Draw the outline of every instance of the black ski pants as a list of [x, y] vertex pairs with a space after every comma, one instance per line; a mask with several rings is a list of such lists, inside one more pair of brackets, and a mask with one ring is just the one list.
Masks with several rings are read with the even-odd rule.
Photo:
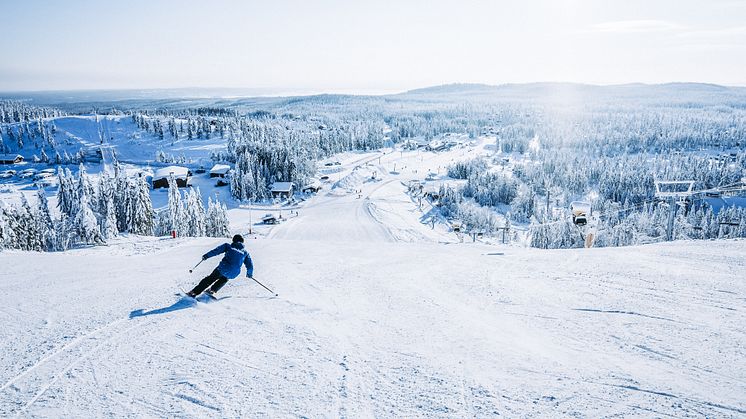
[[212, 273], [200, 281], [200, 282], [190, 293], [194, 295], [199, 295], [209, 287], [212, 292], [214, 293], [220, 290], [229, 280], [219, 272], [217, 267]]

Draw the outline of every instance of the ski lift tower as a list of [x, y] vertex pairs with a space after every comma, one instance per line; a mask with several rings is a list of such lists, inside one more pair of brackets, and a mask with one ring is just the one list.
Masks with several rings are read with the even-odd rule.
[[668, 201], [669, 207], [669, 213], [667, 227], [667, 241], [671, 241], [673, 238], [673, 230], [676, 210], [679, 205], [683, 205], [687, 199], [693, 195], [693, 191], [692, 191], [695, 181], [655, 181], [655, 185], [656, 191], [655, 196], [660, 199]]

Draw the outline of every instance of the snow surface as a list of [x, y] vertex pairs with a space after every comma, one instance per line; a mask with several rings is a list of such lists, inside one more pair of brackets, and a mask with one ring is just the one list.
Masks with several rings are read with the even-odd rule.
[[187, 272], [205, 251], [222, 242], [215, 239], [122, 238], [109, 246], [46, 254], [7, 251], [0, 254], [0, 289], [5, 297], [0, 312], [3, 326], [0, 330], [0, 416], [98, 417], [107, 416], [231, 417], [246, 416], [398, 416], [622, 416], [733, 417], [746, 415], [746, 315], [746, 284], [744, 280], [746, 241], [682, 242], [637, 247], [555, 251], [490, 246], [391, 242], [383, 230], [362, 235], [372, 240], [337, 241], [322, 228], [305, 240], [253, 239], [246, 242], [256, 264], [255, 277], [280, 294], [278, 299], [244, 277], [230, 282], [222, 292], [222, 302], [195, 305], [172, 293], [190, 286], [211, 270], [218, 260], [207, 261], [190, 276]]
[[[10, 251], [0, 253], [0, 290], [6, 298], [0, 306], [0, 416], [36, 417], [242, 417], [246, 416], [299, 417], [480, 417], [501, 415], [510, 417], [615, 416], [746, 417], [746, 241], [680, 242], [634, 247], [551, 251], [463, 242], [442, 221], [431, 225], [432, 207], [406, 194], [408, 182], [426, 180], [428, 189], [447, 181], [444, 168], [455, 160], [492, 152], [490, 138], [480, 138], [471, 146], [440, 152], [386, 150], [382, 152], [340, 154], [331, 159], [341, 165], [321, 166], [319, 172], [330, 177], [321, 191], [302, 202], [243, 206], [233, 201], [229, 214], [232, 230], [246, 235], [257, 279], [280, 294], [277, 299], [255, 283], [241, 277], [227, 284], [216, 303], [196, 304], [173, 294], [181, 288], [190, 288], [218, 264], [214, 258], [188, 273], [202, 255], [222, 240], [121, 237], [107, 246], [44, 254]], [[136, 171], [157, 151], [151, 143], [127, 136], [129, 119], [111, 119], [112, 141]], [[88, 119], [71, 117], [57, 124], [60, 131], [84, 133], [96, 126]], [[206, 173], [191, 178], [206, 197], [220, 191]], [[4, 183], [3, 200], [30, 186], [15, 181]], [[259, 220], [268, 212], [285, 220], [277, 226], [259, 226]], [[166, 190], [151, 193], [156, 206], [165, 206]], [[192, 151], [197, 157], [208, 142], [194, 142]]]

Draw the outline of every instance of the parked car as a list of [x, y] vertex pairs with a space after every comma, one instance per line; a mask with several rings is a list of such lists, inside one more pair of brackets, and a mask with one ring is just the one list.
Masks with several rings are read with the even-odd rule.
[[7, 171], [0, 172], [0, 179], [5, 179], [12, 178], [14, 175], [15, 177], [16, 171], [14, 170], [5, 170]]
[[35, 169], [27, 169], [21, 172], [20, 172], [18, 176], [22, 179], [25, 179], [34, 177], [36, 174], [37, 173]]
[[36, 185], [45, 187], [53, 185], [55, 182], [55, 177], [53, 176], [47, 176], [49, 177], [45, 177], [35, 180], [34, 183]]

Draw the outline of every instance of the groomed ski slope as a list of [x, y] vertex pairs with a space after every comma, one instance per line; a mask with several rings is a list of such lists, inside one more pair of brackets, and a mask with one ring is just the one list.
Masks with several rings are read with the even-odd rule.
[[746, 320], [746, 241], [684, 242], [625, 248], [551, 251], [471, 244], [385, 243], [374, 241], [308, 240], [262, 238], [246, 240], [256, 263], [255, 277], [281, 294], [278, 299], [245, 278], [228, 283], [218, 303], [190, 305], [173, 294], [178, 286], [187, 287], [211, 270], [217, 259], [202, 264], [192, 276], [187, 273], [202, 253], [221, 242], [214, 239], [121, 239], [109, 246], [51, 254], [0, 252], [0, 290], [4, 298], [0, 310], [0, 416], [43, 417], [415, 417], [419, 416], [596, 417], [740, 417], [746, 415]]
[[217, 258], [204, 263], [190, 276], [188, 270], [222, 240], [121, 237], [108, 246], [45, 254], [8, 251], [0, 253], [0, 354], [0, 417], [486, 417], [500, 415], [506, 417], [746, 417], [746, 249], [746, 241], [678, 242], [637, 247], [548, 251], [464, 242], [441, 222], [429, 225], [430, 206], [406, 194], [406, 183], [443, 172], [449, 162], [488, 151], [486, 138], [473, 145], [439, 153], [420, 152], [356, 153], [341, 156], [320, 193], [304, 202], [271, 212], [287, 220], [277, 226], [256, 226], [267, 208], [235, 208], [229, 211], [233, 230], [245, 234], [253, 222], [246, 244], [256, 263], [255, 277], [280, 294], [277, 298], [243, 276], [227, 285], [216, 303], [194, 304], [173, 294], [181, 288], [190, 288], [219, 262]]

